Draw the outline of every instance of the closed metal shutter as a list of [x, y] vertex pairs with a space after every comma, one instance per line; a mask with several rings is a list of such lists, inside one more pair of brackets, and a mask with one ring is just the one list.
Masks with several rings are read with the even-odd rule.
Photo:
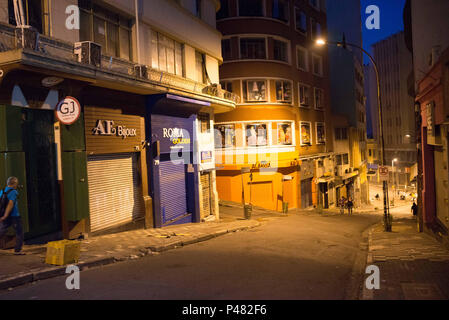
[[128, 223], [144, 216], [144, 206], [138, 171], [138, 163], [136, 154], [119, 154], [115, 155], [110, 155], [92, 156], [88, 157], [89, 200], [90, 202], [90, 216], [91, 232], [98, 231], [122, 224]]
[[186, 184], [185, 168], [184, 163], [179, 162], [175, 163], [171, 161], [160, 162], [159, 168], [160, 172], [160, 194], [163, 225], [187, 214]]
[[202, 216], [205, 218], [212, 214], [211, 209], [211, 194], [210, 177], [210, 173], [203, 173], [202, 175], [201, 173], [202, 197]]

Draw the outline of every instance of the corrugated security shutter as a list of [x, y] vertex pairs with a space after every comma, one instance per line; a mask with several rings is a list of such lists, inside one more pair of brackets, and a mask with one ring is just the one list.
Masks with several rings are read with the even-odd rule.
[[118, 155], [110, 155], [92, 156], [88, 157], [88, 171], [90, 214], [91, 232], [97, 231], [133, 221], [144, 216], [144, 206], [137, 166], [137, 155], [133, 154], [122, 154]]
[[187, 214], [186, 187], [185, 167], [184, 162], [180, 163], [175, 163], [171, 161], [160, 162], [160, 194], [163, 225]]

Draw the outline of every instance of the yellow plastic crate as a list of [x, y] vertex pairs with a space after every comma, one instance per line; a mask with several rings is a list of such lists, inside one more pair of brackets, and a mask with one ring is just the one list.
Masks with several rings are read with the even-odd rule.
[[63, 240], [61, 241], [49, 242], [47, 245], [46, 264], [55, 265], [61, 266], [78, 262], [80, 254], [80, 248], [81, 244], [79, 241]]

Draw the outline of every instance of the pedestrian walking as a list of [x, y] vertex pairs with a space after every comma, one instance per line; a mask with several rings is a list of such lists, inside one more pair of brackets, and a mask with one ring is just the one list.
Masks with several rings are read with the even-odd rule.
[[411, 211], [413, 214], [413, 216], [417, 216], [418, 214], [418, 207], [416, 203], [415, 202], [414, 200], [412, 207], [411, 206]]
[[4, 237], [9, 227], [11, 226], [15, 229], [16, 235], [16, 243], [14, 251], [16, 255], [23, 255], [22, 251], [23, 241], [24, 237], [23, 232], [22, 222], [18, 208], [17, 200], [18, 196], [18, 192], [17, 189], [19, 181], [16, 177], [10, 177], [7, 181], [7, 185], [4, 189], [0, 191], [0, 239]]
[[340, 205], [340, 212], [342, 216], [344, 214], [344, 212], [346, 201], [345, 197], [342, 197], [340, 200], [339, 207]]
[[351, 215], [352, 215], [353, 211], [354, 204], [353, 203], [352, 199], [349, 199], [347, 202], [348, 214]]

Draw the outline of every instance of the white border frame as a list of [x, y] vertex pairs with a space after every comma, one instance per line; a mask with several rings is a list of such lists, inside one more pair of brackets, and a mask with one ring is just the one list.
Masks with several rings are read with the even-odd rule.
[[[323, 57], [313, 52], [312, 53], [311, 58], [312, 74], [316, 75], [314, 76], [324, 77], [324, 70], [323, 61]], [[313, 59], [315, 58], [319, 58], [320, 62], [320, 74], [316, 73], [315, 74]]]
[[[270, 96], [271, 89], [270, 87], [270, 83], [269, 79], [265, 78], [250, 78], [246, 79], [240, 79], [241, 97], [243, 103], [248, 104], [253, 104], [268, 103], [271, 101]], [[262, 101], [245, 101], [245, 99], [243, 93], [244, 93], [243, 84], [244, 81], [265, 81], [266, 85], [266, 100]], [[246, 87], [247, 93], [246, 91], [247, 99], [249, 95], [248, 90], [248, 84]]]
[[[317, 87], [313, 87], [313, 105], [315, 110], [318, 111], [325, 111], [325, 107], [324, 103], [325, 99], [324, 94], [325, 96], [324, 89], [319, 88]], [[322, 106], [321, 108], [317, 108], [316, 99], [316, 91], [321, 91], [321, 100]]]
[[[313, 129], [312, 122], [308, 121], [300, 121], [299, 124], [299, 128], [300, 142], [300, 146], [303, 147], [308, 147], [313, 146]], [[310, 139], [310, 144], [307, 144], [303, 143], [302, 138], [302, 131], [301, 131], [303, 123], [304, 124], [309, 124], [310, 130], [310, 135], [309, 133]]]
[[[295, 31], [296, 31], [302, 35], [307, 36], [309, 30], [308, 29], [308, 17], [306, 13], [303, 9], [304, 8], [297, 7], [299, 6], [294, 6], [294, 10], [293, 15], [294, 13], [295, 27]], [[298, 10], [304, 13], [306, 21], [305, 20], [306, 26], [306, 31], [304, 32], [298, 29], [296, 17], [296, 10]]]
[[[284, 105], [295, 105], [295, 101], [294, 96], [295, 92], [294, 91], [294, 83], [292, 80], [286, 79], [274, 79], [276, 80], [271, 80], [275, 82], [275, 87], [274, 85], [276, 103]], [[288, 82], [289, 82], [291, 86], [291, 102], [286, 102], [277, 100], [276, 83], [277, 81]]]
[[[300, 45], [296, 45], [295, 55], [296, 59], [296, 67], [297, 69], [305, 72], [309, 72], [310, 68], [309, 57], [309, 51], [304, 47]], [[299, 51], [301, 50], [304, 51], [306, 54], [306, 69], [302, 69], [299, 65], [299, 61], [298, 52]]]
[[[303, 108], [308, 110], [312, 110], [312, 104], [314, 104], [313, 100], [312, 103], [310, 100], [314, 98], [310, 96], [310, 93], [312, 86], [304, 83], [298, 82], [298, 104], [300, 108]], [[301, 104], [300, 89], [301, 86], [307, 87], [309, 90], [309, 103], [310, 104], [306, 105]]]
[[[326, 126], [325, 122], [316, 122], [315, 124], [316, 140], [316, 144], [319, 145], [325, 145], [327, 142]], [[324, 127], [324, 142], [319, 142], [318, 135], [318, 126], [321, 125]]]

